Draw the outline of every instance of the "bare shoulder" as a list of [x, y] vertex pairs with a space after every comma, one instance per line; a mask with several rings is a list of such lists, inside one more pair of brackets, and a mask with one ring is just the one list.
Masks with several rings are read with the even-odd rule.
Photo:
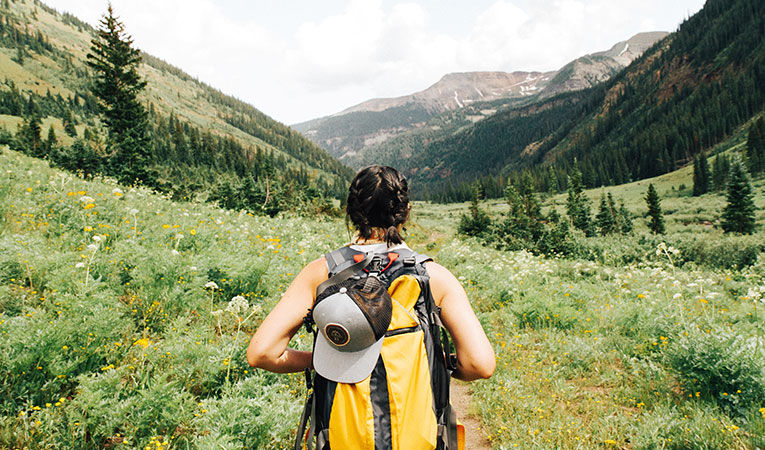
[[441, 265], [433, 261], [429, 261], [424, 264], [432, 281], [441, 282], [448, 282], [457, 281], [456, 277], [447, 269]]
[[437, 305], [442, 306], [445, 298], [448, 297], [467, 300], [464, 289], [457, 279], [448, 269], [437, 263], [432, 261], [425, 264], [430, 280], [431, 291], [434, 299]]
[[328, 271], [326, 259], [323, 256], [308, 263], [302, 270], [296, 279], [300, 279], [310, 284], [315, 284], [316, 286], [328, 278]]

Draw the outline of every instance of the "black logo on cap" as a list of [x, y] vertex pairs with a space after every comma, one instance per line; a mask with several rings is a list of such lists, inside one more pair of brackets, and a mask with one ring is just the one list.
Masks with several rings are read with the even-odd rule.
[[326, 325], [324, 329], [327, 339], [331, 341], [334, 345], [339, 347], [344, 346], [349, 342], [350, 338], [349, 334], [346, 328], [341, 325], [332, 323]]

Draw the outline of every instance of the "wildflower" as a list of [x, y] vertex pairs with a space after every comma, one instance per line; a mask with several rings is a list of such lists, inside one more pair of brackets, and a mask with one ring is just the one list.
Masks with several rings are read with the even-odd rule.
[[75, 268], [83, 268], [85, 267], [85, 263], [83, 262], [79, 262], [75, 264]]
[[216, 310], [211, 312], [212, 315], [219, 318], [223, 313], [223, 310]]
[[605, 444], [610, 445], [615, 445], [618, 443], [614, 440], [610, 439], [606, 439], [604, 442]]
[[98, 249], [98, 245], [96, 244], [89, 244], [87, 247], [88, 249], [92, 251], [96, 251]]
[[143, 338], [134, 342], [133, 346], [140, 346], [144, 348], [146, 348], [153, 343], [147, 338]]
[[121, 189], [117, 187], [118, 188], [114, 188], [113, 191], [112, 191], [115, 196], [119, 197], [123, 195], [124, 195], [124, 193]]
[[139, 211], [138, 209], [133, 208], [129, 210], [129, 213], [132, 215], [137, 215]]
[[92, 238], [93, 240], [97, 242], [101, 242], [103, 240], [103, 236], [99, 235], [94, 235]]
[[171, 252], [172, 254], [178, 256], [176, 255], [180, 255], [180, 251], [179, 253], [176, 249], [175, 249], [171, 250]]
[[181, 233], [177, 233], [179, 234], [176, 234], [175, 238], [178, 240], [185, 238], [183, 237], [185, 236]]
[[677, 293], [673, 295], [673, 299], [677, 299], [682, 297], [682, 294], [681, 293]]
[[192, 271], [196, 271], [198, 270], [196, 266], [191, 266], [190, 269]]
[[246, 299], [242, 295], [238, 295], [233, 297], [230, 301], [226, 307], [226, 311], [238, 316], [242, 312], [248, 309], [249, 305]]
[[765, 419], [765, 407], [761, 408], [760, 407], [759, 411], [762, 415], [763, 419]]
[[205, 289], [215, 290], [219, 290], [220, 289], [218, 285], [213, 281], [208, 281], [204, 286]]
[[95, 202], [95, 199], [91, 197], [87, 196], [82, 196], [79, 198], [79, 202], [86, 204], [91, 204]]

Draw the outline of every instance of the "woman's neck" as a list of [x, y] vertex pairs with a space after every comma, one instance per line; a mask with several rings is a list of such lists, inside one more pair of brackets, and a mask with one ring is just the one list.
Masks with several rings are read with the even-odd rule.
[[351, 241], [351, 244], [358, 245], [377, 244], [381, 243], [385, 243], [384, 237], [385, 235], [385, 231], [381, 229], [373, 229], [371, 235], [367, 238], [361, 237], [358, 232], [355, 233]]

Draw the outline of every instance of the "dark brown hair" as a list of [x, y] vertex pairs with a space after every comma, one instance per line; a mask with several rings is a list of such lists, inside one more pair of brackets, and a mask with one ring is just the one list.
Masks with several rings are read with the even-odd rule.
[[355, 176], [350, 185], [347, 203], [347, 217], [357, 229], [361, 238], [371, 239], [374, 227], [385, 230], [384, 239], [388, 246], [402, 243], [403, 239], [399, 233], [398, 226], [406, 222], [409, 212], [408, 184], [405, 177], [392, 167], [376, 165], [371, 165], [360, 170]]

